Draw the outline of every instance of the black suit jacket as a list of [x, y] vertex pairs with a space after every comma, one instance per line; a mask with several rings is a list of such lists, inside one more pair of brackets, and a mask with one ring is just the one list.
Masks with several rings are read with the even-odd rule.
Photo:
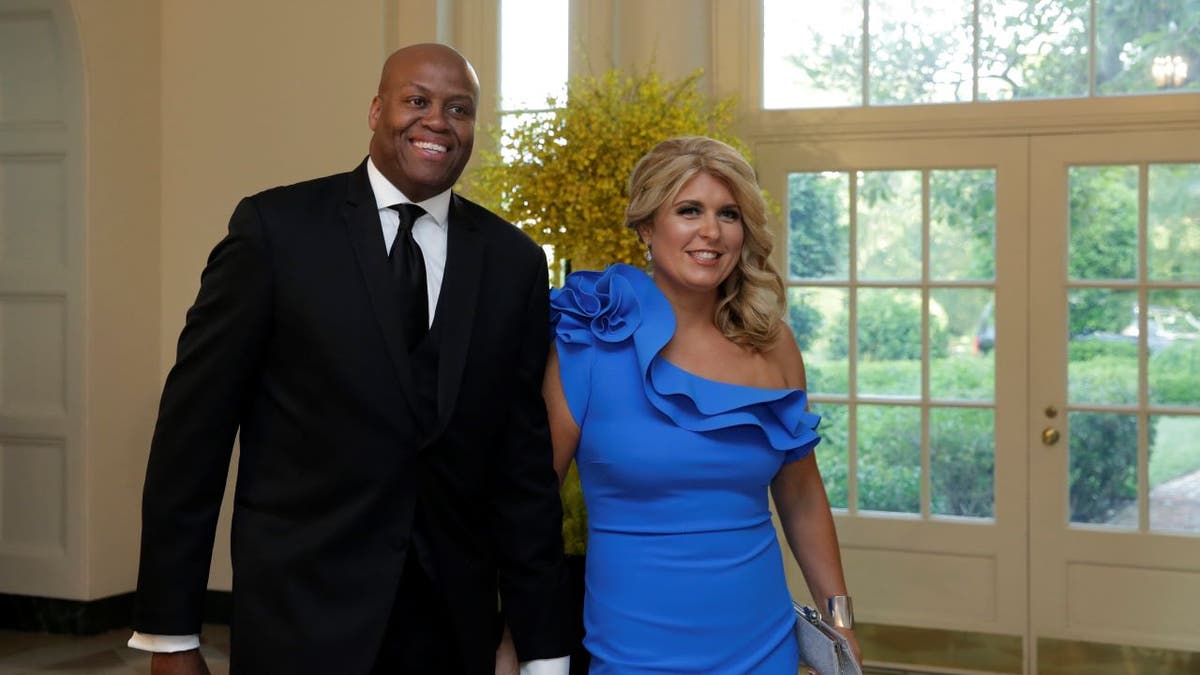
[[352, 172], [269, 190], [241, 201], [232, 217], [227, 236], [213, 249], [180, 338], [177, 359], [164, 387], [146, 478], [135, 630], [160, 634], [199, 633], [215, 528], [235, 435], [240, 430], [240, 457], [233, 513], [233, 673], [367, 673], [377, 653], [406, 557], [412, 553], [414, 511], [420, 506], [431, 561], [449, 597], [459, 645], [472, 672], [491, 672], [495, 644], [495, 612], [498, 589], [522, 660], [568, 654], [559, 500], [540, 388], [548, 344], [547, 274], [544, 254], [527, 236], [490, 212], [455, 194], [449, 213], [447, 264], [434, 321], [442, 321], [436, 419], [418, 419], [413, 381], [378, 213], [364, 163]]

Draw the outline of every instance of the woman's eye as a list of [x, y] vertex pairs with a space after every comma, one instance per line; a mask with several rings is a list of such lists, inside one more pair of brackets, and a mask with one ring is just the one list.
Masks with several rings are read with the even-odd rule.
[[681, 215], [695, 215], [699, 213], [699, 208], [695, 206], [687, 205], [689, 206], [683, 206], [678, 209], [677, 213]]
[[740, 214], [737, 210], [731, 209], [725, 209], [720, 212], [719, 215], [722, 219], [734, 221], [740, 220]]

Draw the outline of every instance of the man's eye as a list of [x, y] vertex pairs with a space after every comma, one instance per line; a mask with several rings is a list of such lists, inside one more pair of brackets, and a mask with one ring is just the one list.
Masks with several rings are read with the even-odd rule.
[[427, 102], [423, 97], [411, 97], [407, 100], [410, 104], [416, 107], [424, 107]]

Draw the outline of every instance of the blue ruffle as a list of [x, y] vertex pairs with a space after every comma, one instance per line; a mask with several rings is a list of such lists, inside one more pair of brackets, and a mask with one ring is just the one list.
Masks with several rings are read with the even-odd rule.
[[551, 290], [551, 323], [557, 343], [562, 383], [573, 417], [581, 423], [586, 413], [597, 342], [620, 343], [631, 339], [641, 371], [645, 393], [652, 405], [683, 429], [704, 432], [738, 426], [752, 426], [761, 430], [772, 449], [791, 453], [791, 460], [808, 453], [821, 439], [816, 432], [820, 417], [807, 411], [807, 394], [801, 389], [765, 389], [704, 379], [673, 365], [659, 354], [672, 337], [675, 329], [674, 313], [667, 299], [644, 272], [628, 265], [614, 264], [603, 272], [581, 271], [569, 275], [563, 288]]

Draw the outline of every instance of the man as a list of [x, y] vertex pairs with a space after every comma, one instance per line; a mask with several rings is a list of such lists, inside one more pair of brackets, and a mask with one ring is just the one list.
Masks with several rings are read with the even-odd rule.
[[479, 83], [468, 61], [447, 46], [423, 43], [390, 55], [368, 115], [372, 136], [367, 160], [351, 172], [266, 191], [243, 200], [232, 215], [228, 235], [212, 252], [180, 338], [177, 359], [164, 388], [145, 484], [141, 560], [132, 646], [151, 650], [154, 674], [207, 672], [196, 646], [215, 528], [235, 432], [241, 444], [232, 529], [233, 593], [231, 673], [253, 674], [492, 673], [502, 626], [507, 622], [520, 658], [562, 668], [569, 649], [560, 535], [561, 515], [540, 387], [548, 344], [546, 263], [541, 250], [515, 227], [450, 191], [471, 154]]

